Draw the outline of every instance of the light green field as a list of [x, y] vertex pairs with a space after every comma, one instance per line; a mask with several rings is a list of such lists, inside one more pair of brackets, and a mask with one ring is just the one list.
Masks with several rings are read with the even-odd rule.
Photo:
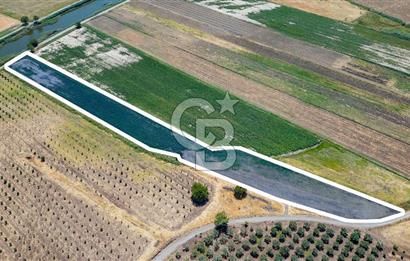
[[[224, 99], [225, 93], [218, 89], [196, 79], [133, 48], [120, 43], [116, 40], [92, 29], [87, 29], [92, 35], [85, 41], [83, 45], [72, 48], [65, 47], [56, 51], [51, 51], [43, 55], [46, 59], [63, 67], [70, 67], [69, 70], [105, 88], [140, 108], [160, 118], [166, 122], [170, 122], [173, 111], [180, 103], [190, 98], [203, 98], [212, 104], [217, 110], [213, 113], [207, 116], [203, 110], [191, 109], [185, 113], [181, 123], [183, 130], [195, 136], [195, 121], [200, 118], [222, 118], [227, 120], [233, 125], [235, 132], [232, 144], [254, 149], [266, 155], [278, 155], [312, 146], [318, 142], [319, 138], [313, 134], [268, 112], [261, 110], [243, 101], [239, 101], [235, 107], [235, 114], [228, 112], [219, 115], [220, 106], [216, 101]], [[135, 56], [141, 57], [139, 61], [123, 66], [113, 66], [109, 68], [100, 68], [107, 65], [95, 64], [96, 58], [86, 53], [90, 50], [86, 46], [97, 46], [96, 56], [115, 50], [128, 53], [128, 57]], [[221, 128], [212, 128], [214, 134], [221, 138], [225, 134]], [[88, 59], [86, 63], [78, 64], [80, 60]]]
[[305, 170], [310, 171], [320, 176], [373, 196], [378, 198], [410, 210], [410, 181], [403, 177], [397, 175], [384, 168], [373, 163], [343, 148], [328, 142], [323, 142], [320, 146], [297, 155], [281, 158], [280, 160]]

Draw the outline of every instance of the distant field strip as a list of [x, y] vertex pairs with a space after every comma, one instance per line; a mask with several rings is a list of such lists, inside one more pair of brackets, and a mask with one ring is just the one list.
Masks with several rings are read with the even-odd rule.
[[[237, 155], [234, 165], [225, 169], [215, 171], [204, 169], [207, 173], [241, 186], [272, 199], [297, 207], [346, 222], [383, 222], [404, 215], [404, 210], [390, 204], [318, 177], [312, 174], [241, 147], [225, 148], [211, 148], [189, 136], [185, 136], [178, 130], [171, 130], [171, 126], [163, 122], [149, 114], [96, 87], [52, 64], [30, 53], [26, 52], [14, 59], [5, 66], [8, 71], [69, 106], [149, 151], [175, 157], [181, 162], [191, 167], [199, 166], [204, 167], [201, 163], [207, 156], [215, 160], [225, 158], [222, 149], [235, 150]], [[178, 135], [187, 142], [195, 144], [196, 149], [182, 146], [176, 139]], [[198, 162], [194, 151], [204, 150], [204, 158]]]
[[276, 30], [297, 38], [311, 43], [316, 44], [362, 59], [400, 71], [410, 75], [410, 43], [403, 39], [369, 29], [363, 26], [348, 24], [288, 7], [282, 6], [282, 7], [267, 11], [261, 11], [257, 13], [250, 14], [249, 17]]
[[[170, 122], [172, 113], [178, 104], [185, 100], [193, 97], [205, 99], [219, 109], [219, 105], [215, 101], [224, 98], [224, 92], [194, 78], [153, 58], [138, 50], [124, 44], [93, 29], [82, 29], [64, 37], [42, 49], [40, 55], [91, 82], [167, 122]], [[313, 134], [286, 121], [274, 115], [259, 109], [241, 100], [235, 107], [236, 114], [225, 113], [221, 115], [217, 112], [207, 116], [204, 111], [189, 110], [185, 113], [182, 125], [183, 130], [193, 135], [195, 131], [195, 119], [206, 117], [214, 118], [221, 117], [228, 120], [233, 124], [235, 131], [233, 145], [242, 146], [253, 149], [266, 155], [279, 155], [311, 146], [319, 142], [319, 138]], [[213, 130], [219, 137], [223, 137], [223, 131], [217, 129]]]

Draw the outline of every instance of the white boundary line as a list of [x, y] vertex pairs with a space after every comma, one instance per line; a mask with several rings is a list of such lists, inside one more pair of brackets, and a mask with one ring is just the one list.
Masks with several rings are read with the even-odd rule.
[[25, 56], [29, 56], [60, 72], [69, 77], [94, 90], [130, 109], [177, 133], [213, 151], [228, 150], [234, 149], [240, 151], [242, 151], [272, 163], [306, 176], [337, 188], [361, 197], [387, 207], [399, 212], [399, 213], [378, 219], [351, 219], [332, 214], [277, 197], [240, 182], [233, 179], [204, 168], [202, 171], [216, 177], [226, 181], [243, 187], [251, 191], [268, 198], [282, 203], [347, 223], [381, 223], [401, 217], [405, 214], [404, 209], [376, 198], [370, 196], [313, 174], [277, 160], [240, 146], [222, 147], [213, 148], [190, 135], [178, 129], [148, 113], [105, 91], [67, 71], [28, 51], [26, 51], [11, 60], [4, 65], [5, 69], [12, 74], [25, 81], [56, 99], [81, 113], [125, 138], [148, 151], [176, 158], [178, 161], [190, 167], [197, 168], [196, 164], [190, 162], [181, 158], [179, 154], [152, 148], [134, 138], [111, 125], [99, 118], [81, 108], [34, 81], [14, 70], [10, 66]]

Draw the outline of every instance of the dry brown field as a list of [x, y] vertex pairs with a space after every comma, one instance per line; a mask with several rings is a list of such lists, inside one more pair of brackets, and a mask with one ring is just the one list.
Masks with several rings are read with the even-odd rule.
[[2, 14], [0, 14], [0, 32], [8, 29], [19, 24], [19, 21], [17, 20]]
[[350, 22], [358, 18], [367, 12], [366, 11], [351, 3], [345, 0], [307, 0], [309, 1], [301, 0], [269, 0], [272, 2], [279, 4], [284, 5], [298, 9], [308, 12], [327, 17], [337, 20]]
[[406, 22], [406, 23], [410, 23], [410, 2], [407, 0], [396, 0], [392, 1], [380, 0], [355, 0], [353, 1], [357, 3], [366, 6], [375, 10], [400, 19]]
[[42, 17], [47, 15], [57, 10], [62, 8], [67, 5], [71, 4], [79, 0], [2, 0], [0, 3], [0, 12], [11, 16], [18, 19], [22, 16], [27, 16], [31, 17], [35, 15]]
[[[283, 214], [283, 207], [279, 204], [252, 195], [243, 201], [233, 200], [232, 189], [230, 185], [175, 163], [172, 159], [157, 158], [129, 145], [115, 135], [62, 107], [4, 72], [0, 72], [0, 169], [1, 191], [0, 200], [3, 211], [0, 216], [0, 260], [33, 259], [51, 259], [66, 260], [73, 259], [110, 260], [114, 259], [129, 260], [148, 260], [171, 239], [192, 229], [212, 222], [215, 214], [223, 208], [233, 217]], [[198, 181], [206, 184], [210, 190], [210, 199], [207, 205], [200, 207], [194, 206], [190, 197], [191, 184]]]

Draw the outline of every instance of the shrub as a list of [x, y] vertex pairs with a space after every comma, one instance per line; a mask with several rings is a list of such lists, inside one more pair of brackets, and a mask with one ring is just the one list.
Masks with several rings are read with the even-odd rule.
[[227, 248], [223, 248], [221, 252], [222, 252], [221, 255], [224, 259], [227, 259], [229, 256], [229, 252]]
[[350, 241], [354, 244], [358, 244], [360, 240], [361, 235], [359, 230], [354, 230], [351, 235], [350, 237]]
[[299, 237], [304, 237], [305, 235], [304, 229], [300, 227], [299, 229], [298, 227], [297, 234]]
[[326, 255], [330, 257], [333, 257], [334, 255], [334, 250], [332, 248], [328, 248], [326, 252]]
[[282, 233], [284, 235], [287, 237], [290, 237], [292, 233], [290, 229], [288, 228], [287, 228], [283, 230]]
[[285, 258], [285, 259], [289, 257], [289, 248], [287, 247], [281, 247], [279, 250], [280, 255], [284, 258]]
[[245, 251], [249, 251], [250, 247], [248, 243], [246, 242], [245, 241], [242, 245], [242, 249]]
[[228, 250], [231, 252], [235, 251], [235, 246], [233, 242], [232, 242], [228, 244]]
[[275, 222], [275, 227], [277, 231], [281, 231], [282, 229], [282, 224], [278, 222], [276, 224]]
[[243, 237], [246, 237], [248, 235], [247, 230], [245, 227], [241, 227], [240, 231], [240, 235]]
[[306, 261], [314, 261], [314, 259], [313, 255], [310, 255], [306, 257]]
[[226, 212], [220, 212], [216, 214], [214, 224], [215, 224], [215, 228], [219, 231], [226, 231], [228, 226], [229, 219], [225, 213]]
[[325, 261], [329, 261], [329, 260], [328, 256], [322, 256], [322, 259], [320, 260]]
[[277, 235], [277, 231], [276, 227], [272, 227], [271, 232], [270, 233], [272, 237], [276, 237]]
[[363, 248], [367, 251], [369, 248], [369, 242], [365, 241], [361, 241], [359, 245], [359, 246]]
[[383, 249], [383, 243], [379, 241], [376, 243], [376, 248], [380, 251], [384, 250]]
[[234, 194], [235, 198], [240, 200], [241, 199], [245, 198], [247, 195], [247, 191], [246, 189], [239, 186], [236, 186], [234, 189]]
[[355, 254], [352, 258], [352, 261], [360, 261], [360, 257], [356, 255]]
[[259, 261], [268, 261], [268, 259], [266, 255], [264, 254], [260, 256]]
[[255, 258], [257, 258], [259, 256], [259, 252], [257, 248], [255, 247], [254, 246], [251, 250], [250, 255]]
[[242, 250], [240, 249], [238, 249], [235, 254], [237, 258], [241, 258], [244, 254]]
[[177, 251], [175, 255], [176, 259], [180, 259], [181, 258], [181, 254], [178, 252]]
[[306, 230], [304, 231], [309, 231], [310, 229], [310, 224], [306, 222], [305, 222], [303, 226], [303, 228]]
[[324, 232], [326, 229], [326, 225], [322, 223], [320, 223], [317, 225], [317, 229], [318, 228], [320, 232]]
[[21, 22], [24, 26], [28, 24], [29, 20], [30, 19], [26, 16], [22, 16], [20, 19]]
[[277, 256], [276, 254], [274, 261], [282, 261], [283, 259], [283, 258], [279, 253]]
[[256, 237], [261, 238], [263, 237], [263, 230], [261, 228], [257, 228], [255, 233]]
[[199, 253], [204, 254], [206, 249], [205, 244], [202, 242], [198, 242], [196, 246], [196, 249]]
[[320, 232], [318, 228], [315, 228], [313, 231], [313, 236], [315, 237], [319, 237], [320, 236]]
[[312, 251], [312, 255], [315, 257], [319, 256], [318, 255], [318, 253], [316, 249], [313, 249]]
[[258, 244], [258, 249], [261, 251], [263, 251], [265, 247], [264, 246], [262, 241], [261, 240]]
[[345, 257], [342, 253], [340, 256], [339, 254], [337, 261], [345, 261]]
[[304, 249], [302, 247], [298, 247], [297, 249], [296, 247], [295, 254], [299, 257], [304, 257]]
[[358, 247], [355, 252], [355, 254], [361, 258], [365, 258], [364, 257], [366, 253], [366, 250], [364, 248], [360, 247]]
[[198, 261], [207, 261], [207, 259], [204, 255], [200, 255], [202, 256], [199, 256]]
[[216, 256], [212, 259], [215, 261], [222, 261], [222, 257], [219, 255]]
[[343, 236], [339, 235], [336, 237], [336, 242], [340, 244], [344, 243], [343, 242]]
[[366, 260], [369, 261], [375, 261], [376, 260], [374, 256], [373, 255], [369, 255], [371, 256], [368, 256]]
[[209, 194], [208, 189], [205, 185], [198, 182], [197, 182], [193, 184], [191, 188], [191, 198], [195, 205], [204, 205], [208, 200], [208, 198]]
[[271, 236], [270, 235], [266, 235], [264, 239], [264, 241], [266, 244], [270, 244], [272, 240]]
[[209, 236], [205, 237], [204, 242], [207, 247], [211, 246], [213, 243], [213, 236], [211, 235], [207, 235]]
[[310, 235], [308, 235], [307, 239], [309, 242], [313, 244], [315, 241], [314, 237], [311, 233]]
[[286, 239], [284, 234], [281, 234], [279, 238], [279, 240], [281, 243], [285, 242]]
[[254, 234], [250, 236], [249, 241], [251, 244], [256, 244], [257, 240], [257, 238], [255, 234]]
[[214, 255], [213, 251], [210, 249], [209, 248], [206, 254], [206, 255], [208, 258], [212, 258]]
[[291, 231], [296, 231], [297, 229], [297, 223], [295, 221], [291, 221], [289, 224], [289, 227]]
[[214, 251], [218, 251], [220, 247], [218, 242], [215, 242], [214, 244], [214, 248], [213, 246]]
[[336, 241], [333, 245], [333, 249], [337, 251], [339, 250], [339, 248], [340, 244]]
[[289, 249], [293, 250], [295, 247], [294, 243], [292, 242], [290, 242], [288, 246]]
[[296, 234], [295, 236], [294, 234], [293, 241], [295, 244], [299, 243], [299, 236]]
[[364, 240], [369, 243], [371, 244], [373, 241], [373, 239], [371, 235], [366, 233], [364, 237]]
[[291, 258], [291, 261], [298, 261], [298, 257], [295, 255], [294, 254]]
[[342, 228], [340, 231], [340, 235], [341, 235], [345, 238], [347, 238], [348, 234], [347, 229], [346, 228]]
[[305, 239], [304, 241], [303, 239], [301, 246], [303, 249], [303, 250], [307, 251], [310, 247], [310, 245], [309, 241]]
[[371, 250], [371, 254], [376, 257], [379, 257], [379, 253], [377, 252], [379, 252], [377, 248], [373, 247]]
[[82, 28], [81, 22], [77, 22], [75, 26], [77, 30], [78, 29]]
[[279, 250], [280, 246], [280, 245], [279, 241], [275, 240], [273, 240], [272, 244], [272, 248], [275, 250]]
[[315, 246], [317, 250], [322, 251], [324, 248], [324, 244], [322, 240], [318, 240], [318, 242], [317, 240]]
[[334, 230], [329, 228], [326, 230], [326, 234], [331, 238], [333, 238], [335, 234], [334, 235]]
[[327, 234], [323, 234], [321, 238], [321, 239], [325, 244], [329, 244], [329, 236]]
[[267, 254], [271, 259], [274, 255], [274, 254], [272, 250], [268, 250], [267, 253]]

